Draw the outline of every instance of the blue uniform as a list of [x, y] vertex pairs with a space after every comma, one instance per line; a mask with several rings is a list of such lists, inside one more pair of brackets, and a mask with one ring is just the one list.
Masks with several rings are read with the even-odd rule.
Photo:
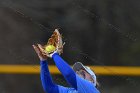
[[57, 67], [62, 74], [66, 80], [70, 85], [72, 87], [68, 88], [70, 87], [64, 87], [60, 85], [55, 84], [52, 79], [51, 76], [51, 75], [48, 68], [48, 62], [46, 61], [42, 61], [40, 62], [41, 66], [41, 80], [43, 88], [46, 93], [100, 93], [93, 84], [93, 83], [78, 76], [68, 64], [56, 53], [52, 56], [52, 57]]

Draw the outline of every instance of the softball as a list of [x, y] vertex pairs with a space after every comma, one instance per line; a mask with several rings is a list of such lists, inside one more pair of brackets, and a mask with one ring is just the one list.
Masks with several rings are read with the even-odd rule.
[[55, 46], [51, 45], [49, 45], [45, 47], [45, 51], [48, 53], [50, 53], [54, 51], [55, 51], [56, 47], [55, 49]]

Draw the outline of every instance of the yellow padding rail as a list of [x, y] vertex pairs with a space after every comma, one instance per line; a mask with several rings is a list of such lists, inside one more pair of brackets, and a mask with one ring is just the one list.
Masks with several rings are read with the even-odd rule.
[[[140, 67], [120, 66], [88, 66], [92, 68], [90, 69], [93, 69], [96, 74], [101, 75], [121, 75], [136, 76], [140, 76]], [[38, 65], [0, 65], [0, 74], [39, 74], [40, 72], [40, 66]], [[59, 70], [55, 67], [57, 66], [51, 65], [49, 67], [51, 73], [54, 74], [60, 74]]]

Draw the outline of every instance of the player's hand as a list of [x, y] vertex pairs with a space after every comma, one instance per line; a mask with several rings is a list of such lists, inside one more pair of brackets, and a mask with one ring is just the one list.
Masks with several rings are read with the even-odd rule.
[[46, 53], [43, 52], [44, 49], [42, 45], [38, 44], [36, 45], [32, 45], [39, 58], [41, 61], [46, 60], [48, 59], [46, 58], [48, 58]]

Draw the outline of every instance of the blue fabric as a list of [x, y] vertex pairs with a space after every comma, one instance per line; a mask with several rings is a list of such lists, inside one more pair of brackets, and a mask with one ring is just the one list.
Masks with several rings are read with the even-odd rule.
[[60, 86], [58, 84], [59, 93], [78, 93], [78, 91], [73, 88], [71, 88]]
[[66, 80], [73, 88], [77, 89], [77, 86], [76, 75], [72, 68], [66, 63], [68, 62], [66, 62], [60, 57], [58, 53], [55, 53], [52, 57], [57, 67], [62, 74]]
[[73, 88], [69, 88], [58, 85], [57, 85], [54, 83], [53, 82], [48, 68], [48, 64], [47, 61], [40, 61], [41, 69], [41, 73], [40, 74], [41, 78], [41, 82], [44, 90], [46, 93], [77, 93], [77, 91]]
[[41, 66], [41, 72], [40, 77], [41, 75], [41, 80], [43, 88], [46, 93], [59, 93], [58, 86], [55, 84], [53, 82], [49, 71], [47, 61], [42, 61], [40, 62]]

